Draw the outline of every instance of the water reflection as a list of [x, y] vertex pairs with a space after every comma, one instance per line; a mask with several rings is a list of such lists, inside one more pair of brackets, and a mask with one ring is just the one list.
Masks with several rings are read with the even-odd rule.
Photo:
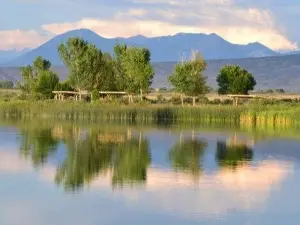
[[40, 166], [47, 162], [49, 155], [54, 154], [57, 148], [59, 141], [53, 138], [52, 134], [52, 130], [50, 128], [42, 129], [36, 128], [30, 129], [32, 128], [28, 128], [26, 129], [22, 129], [21, 132], [21, 139], [20, 150], [21, 154], [27, 158], [30, 157], [33, 163], [36, 167]]
[[253, 158], [253, 150], [245, 144], [244, 143], [238, 144], [229, 144], [224, 141], [218, 141], [217, 143], [216, 158], [218, 162], [218, 165], [222, 168], [229, 168], [234, 170], [238, 167], [249, 163]]
[[180, 139], [178, 143], [171, 148], [169, 152], [169, 158], [174, 169], [176, 171], [185, 172], [190, 173], [196, 177], [200, 174], [203, 169], [201, 163], [205, 148], [207, 147], [207, 142], [204, 140], [199, 140], [194, 138], [194, 136], [190, 137], [187, 139], [182, 140], [182, 135], [180, 135]]
[[[271, 147], [270, 143], [266, 142], [265, 146], [272, 150], [272, 158], [266, 158], [262, 147], [243, 140], [235, 137], [204, 133], [186, 133], [185, 137], [179, 134], [158, 130], [148, 132], [141, 129], [121, 129], [117, 127], [106, 128], [100, 127], [95, 128], [73, 126], [38, 127], [34, 128], [29, 126], [20, 128], [22, 136], [18, 145], [9, 149], [3, 148], [0, 144], [0, 174], [7, 188], [8, 197], [4, 205], [11, 202], [13, 196], [24, 198], [31, 204], [48, 216], [44, 221], [53, 221], [54, 215], [51, 210], [56, 209], [63, 212], [64, 216], [55, 216], [57, 224], [73, 224], [79, 221], [79, 214], [83, 219], [79, 222], [84, 223], [87, 216], [92, 222], [88, 224], [120, 224], [125, 217], [132, 219], [131, 224], [140, 224], [135, 220], [137, 216], [142, 220], [153, 222], [151, 219], [160, 224], [168, 223], [177, 224], [242, 224], [231, 219], [238, 214], [245, 221], [254, 215], [261, 215], [266, 212], [273, 212], [274, 208], [269, 207], [278, 207], [283, 198], [277, 197], [283, 194], [294, 197], [286, 187], [291, 187], [291, 180], [297, 182], [297, 177], [290, 177], [286, 179], [292, 172], [298, 172], [292, 167], [294, 163], [273, 153], [280, 150], [280, 146]], [[63, 188], [67, 191], [78, 192], [69, 198], [60, 191], [55, 185]], [[12, 181], [16, 182], [14, 186], [27, 185], [29, 188], [11, 189]], [[116, 219], [114, 211], [123, 212], [121, 219]], [[107, 223], [106, 218], [111, 218], [112, 223]], [[222, 218], [223, 223], [218, 223], [218, 218]], [[51, 224], [42, 222], [38, 224]], [[78, 211], [74, 210], [75, 205]], [[248, 220], [249, 224], [253, 222]]]
[[[249, 162], [253, 160], [253, 151], [251, 146], [245, 142], [236, 141], [236, 137], [231, 142], [221, 141], [216, 141], [215, 160], [219, 168], [234, 170], [236, 175], [231, 174], [229, 171], [218, 170], [214, 177], [207, 178], [203, 164], [205, 154], [209, 147], [208, 141], [206, 139], [195, 137], [194, 133], [185, 137], [180, 135], [177, 141], [166, 153], [172, 170], [160, 169], [151, 168], [152, 158], [150, 146], [147, 136], [140, 131], [133, 131], [130, 129], [112, 129], [110, 130], [98, 128], [84, 129], [74, 125], [71, 126], [56, 126], [52, 128], [34, 128], [26, 127], [21, 130], [22, 137], [20, 144], [20, 151], [22, 155], [31, 160], [34, 166], [43, 166], [47, 161], [47, 159], [57, 151], [59, 144], [64, 144], [63, 148], [66, 153], [62, 161], [45, 170], [52, 177], [56, 184], [65, 188], [65, 190], [77, 191], [91, 184], [100, 179], [104, 178], [112, 188], [137, 185], [142, 185], [147, 188], [160, 187], [160, 184], [165, 185], [171, 184], [168, 177], [178, 176], [174, 184], [185, 186], [191, 182], [195, 184], [195, 179], [202, 178], [208, 180], [222, 180], [226, 177], [231, 176], [231, 180], [236, 176], [242, 172], [244, 174], [248, 171], [252, 171]], [[192, 180], [189, 175], [193, 176]], [[161, 175], [165, 175], [160, 179]]]
[[149, 147], [148, 140], [143, 137], [142, 133], [134, 134], [130, 132], [109, 132], [101, 130], [84, 130], [74, 127], [54, 127], [54, 129], [22, 129], [21, 134], [22, 135], [20, 147], [20, 153], [30, 159], [35, 166], [43, 165], [47, 160], [50, 155], [56, 152], [59, 142], [65, 143], [65, 148], [67, 153], [63, 163], [59, 164], [55, 176], [55, 181], [58, 185], [62, 185], [67, 190], [77, 190], [88, 184], [100, 174], [104, 174], [108, 172], [112, 172], [111, 183], [113, 187], [121, 187], [125, 184], [141, 184], [146, 181], [147, 173], [147, 168], [151, 162], [151, 157]]

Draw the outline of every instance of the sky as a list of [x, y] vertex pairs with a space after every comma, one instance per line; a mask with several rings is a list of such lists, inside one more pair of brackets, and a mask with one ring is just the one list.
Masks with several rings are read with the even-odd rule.
[[259, 42], [276, 51], [285, 51], [298, 50], [300, 43], [300, 33], [297, 22], [300, 17], [300, 0], [294, 0], [50, 0], [2, 0], [0, 10], [0, 50], [10, 50], [14, 49], [21, 50], [25, 48], [35, 48], [57, 35], [71, 30], [83, 28], [91, 29], [102, 37], [128, 37], [140, 34], [149, 37], [172, 35], [182, 32], [187, 33], [216, 33], [228, 41], [238, 44], [247, 44], [253, 42]]

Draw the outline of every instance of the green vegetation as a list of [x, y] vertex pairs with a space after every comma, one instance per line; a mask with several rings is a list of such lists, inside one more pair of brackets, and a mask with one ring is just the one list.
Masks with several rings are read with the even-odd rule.
[[219, 86], [218, 93], [221, 94], [248, 94], [249, 91], [254, 89], [256, 82], [253, 76], [246, 70], [236, 65], [229, 65], [221, 69], [220, 73], [217, 77], [217, 82]]
[[51, 62], [41, 57], [37, 57], [33, 63], [33, 65], [29, 65], [25, 67], [21, 67], [21, 75], [23, 79], [23, 84], [18, 84], [18, 85], [25, 94], [29, 94], [29, 92], [33, 96], [40, 99], [41, 98], [52, 98], [53, 96], [52, 92], [58, 84], [59, 82], [59, 76], [49, 69], [51, 69]]
[[0, 80], [0, 89], [12, 89], [14, 87], [14, 83], [12, 81], [4, 80]]
[[109, 103], [111, 104], [78, 102], [72, 101], [68, 102], [38, 101], [34, 102], [30, 101], [9, 101], [0, 103], [0, 117], [7, 118], [53, 118], [69, 120], [84, 121], [129, 121], [143, 123], [158, 123], [163, 124], [186, 123], [192, 123], [199, 122], [209, 124], [242, 124], [245, 126], [268, 126], [287, 127], [300, 122], [300, 107], [294, 104], [264, 105], [259, 104], [243, 105], [233, 107], [230, 105], [209, 105], [197, 107], [184, 107], [169, 105], [150, 105], [146, 103], [142, 104], [136, 104], [124, 105]]
[[[207, 86], [206, 79], [203, 74], [208, 65], [198, 52], [192, 52], [190, 60], [180, 62], [176, 65], [173, 72], [168, 79], [176, 92], [168, 93], [164, 90], [159, 93], [150, 93], [152, 81], [155, 73], [150, 63], [151, 57], [151, 52], [145, 48], [117, 44], [114, 49], [114, 55], [104, 53], [94, 45], [74, 36], [58, 46], [58, 53], [69, 71], [68, 79], [60, 82], [58, 76], [51, 69], [51, 62], [41, 57], [37, 57], [32, 64], [21, 68], [22, 82], [17, 85], [23, 94], [0, 94], [0, 116], [23, 118], [50, 117], [71, 120], [94, 121], [106, 120], [131, 121], [142, 123], [161, 123], [166, 124], [203, 122], [211, 124], [215, 123], [240, 124], [247, 126], [266, 125], [271, 126], [289, 126], [300, 121], [300, 108], [296, 105], [300, 100], [291, 100], [288, 104], [275, 100], [252, 100], [241, 106], [232, 106], [232, 100], [220, 97], [209, 100], [207, 96], [211, 88]], [[245, 94], [254, 89], [256, 82], [252, 74], [236, 65], [229, 65], [222, 68], [217, 79], [219, 86], [218, 94]], [[53, 90], [60, 91], [87, 91], [91, 94], [81, 99], [81, 93], [79, 99], [85, 101], [68, 101], [68, 97], [62, 102], [52, 100], [53, 96]], [[100, 91], [124, 91], [127, 96], [112, 97], [100, 95]], [[179, 104], [189, 106], [180, 108]]]
[[208, 87], [206, 84], [206, 78], [201, 73], [205, 70], [207, 65], [199, 53], [192, 53], [191, 60], [179, 63], [175, 66], [173, 74], [168, 78], [170, 82], [175, 88], [175, 90], [181, 93], [181, 100], [182, 106], [184, 103], [183, 98], [183, 94], [193, 97], [193, 107], [196, 103], [196, 97], [202, 96], [208, 92]]

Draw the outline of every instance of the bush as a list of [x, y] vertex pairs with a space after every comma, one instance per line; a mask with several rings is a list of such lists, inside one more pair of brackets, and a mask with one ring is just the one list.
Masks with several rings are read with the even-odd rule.
[[176, 105], [180, 105], [181, 103], [181, 98], [178, 96], [172, 96], [171, 100], [170, 100], [172, 104]]

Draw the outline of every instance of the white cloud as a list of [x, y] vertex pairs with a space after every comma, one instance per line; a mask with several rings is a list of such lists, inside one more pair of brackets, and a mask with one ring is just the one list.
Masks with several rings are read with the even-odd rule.
[[41, 44], [47, 41], [48, 39], [49, 38], [43, 36], [38, 32], [34, 30], [0, 30], [0, 41], [1, 39], [0, 46], [0, 50], [5, 50], [14, 49], [21, 50], [25, 48], [31, 48], [36, 47]]
[[[117, 12], [110, 18], [103, 19], [99, 18], [82, 18], [81, 20], [73, 22], [57, 23], [41, 25], [43, 29], [57, 35], [74, 29], [83, 28], [91, 29], [103, 37], [127, 37], [139, 34], [150, 37], [168, 35], [173, 35], [180, 32], [199, 33], [216, 33], [232, 43], [241, 44], [247, 44], [251, 42], [259, 42], [275, 50], [294, 50], [298, 48], [297, 44], [289, 40], [283, 32], [278, 28], [273, 15], [271, 11], [255, 8], [247, 8], [239, 6], [232, 0], [188, 0], [184, 1], [180, 0], [127, 0], [135, 5], [135, 7]], [[0, 38], [7, 40], [0, 44], [0, 49], [15, 48], [34, 47], [46, 40], [35, 31], [5, 31], [0, 34]]]

